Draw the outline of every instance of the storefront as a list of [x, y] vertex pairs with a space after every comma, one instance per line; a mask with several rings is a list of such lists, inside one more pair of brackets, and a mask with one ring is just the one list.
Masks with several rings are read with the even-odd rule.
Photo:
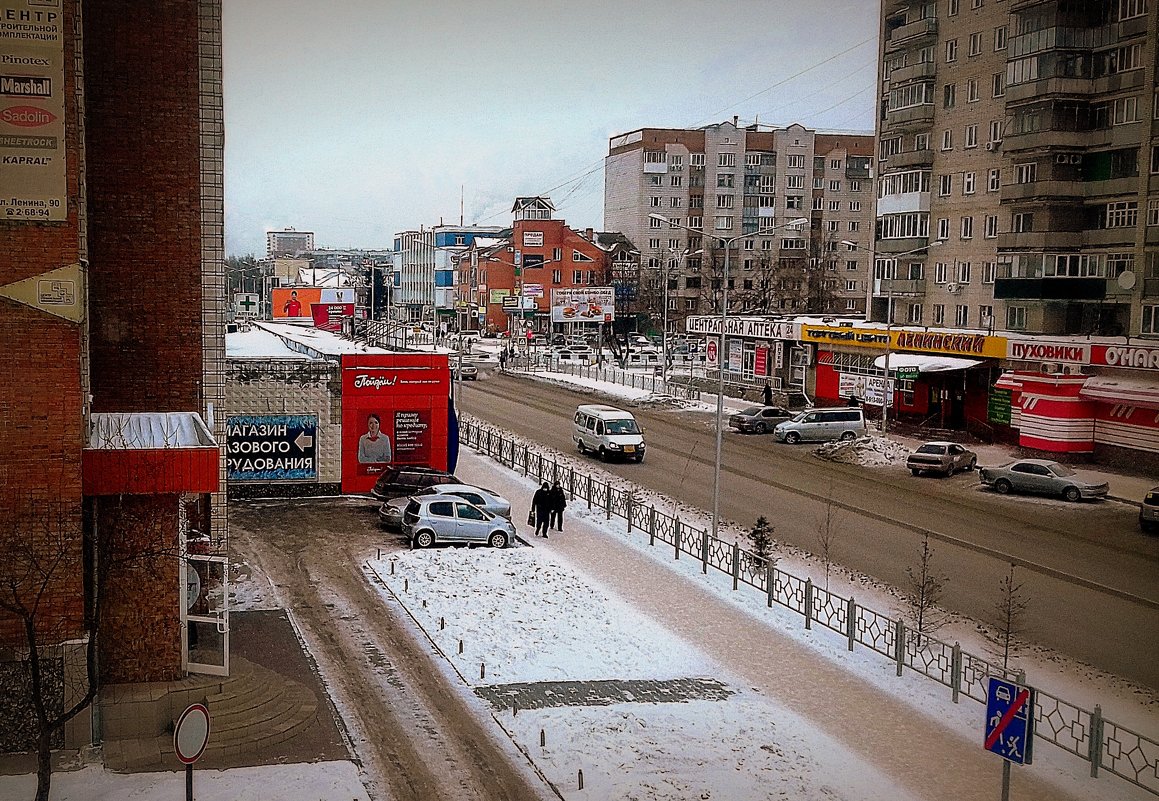
[[727, 329], [724, 342], [720, 343], [721, 319], [715, 316], [693, 316], [686, 318], [687, 334], [706, 337], [707, 342], [705, 367], [712, 372], [723, 365], [726, 381], [737, 383], [754, 383], [762, 385], [766, 380], [775, 391], [787, 393], [805, 391], [810, 350], [801, 346], [799, 339], [799, 326], [791, 321], [780, 321], [757, 317], [727, 317]]

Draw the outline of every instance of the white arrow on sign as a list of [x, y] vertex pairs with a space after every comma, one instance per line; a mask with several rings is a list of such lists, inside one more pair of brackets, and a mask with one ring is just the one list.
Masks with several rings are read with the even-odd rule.
[[304, 451], [312, 445], [313, 441], [313, 437], [309, 436], [303, 431], [295, 438], [294, 443], [300, 450]]

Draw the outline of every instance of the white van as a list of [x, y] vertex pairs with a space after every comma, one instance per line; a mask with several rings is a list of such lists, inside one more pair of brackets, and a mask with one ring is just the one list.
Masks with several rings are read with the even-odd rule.
[[645, 452], [645, 445], [641, 429], [630, 412], [604, 405], [580, 405], [575, 412], [572, 437], [581, 453], [596, 452], [603, 461], [613, 457], [633, 458], [637, 462], [642, 462]]
[[774, 429], [774, 435], [778, 441], [794, 444], [801, 441], [813, 441], [850, 440], [867, 435], [867, 428], [862, 408], [838, 407], [836, 408], [808, 409], [785, 421], [778, 424]]

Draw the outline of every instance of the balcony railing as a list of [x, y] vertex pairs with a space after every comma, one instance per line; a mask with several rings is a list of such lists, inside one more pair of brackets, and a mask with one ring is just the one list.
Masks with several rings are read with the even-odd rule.
[[926, 291], [926, 279], [891, 279], [875, 278], [873, 295], [877, 297], [898, 296], [924, 295]]
[[899, 49], [910, 40], [923, 36], [932, 35], [937, 32], [937, 22], [935, 18], [926, 18], [898, 27], [891, 32], [884, 48], [888, 51]]
[[1104, 278], [996, 278], [994, 288], [994, 299], [1029, 300], [1101, 300], [1107, 297], [1108, 280]]

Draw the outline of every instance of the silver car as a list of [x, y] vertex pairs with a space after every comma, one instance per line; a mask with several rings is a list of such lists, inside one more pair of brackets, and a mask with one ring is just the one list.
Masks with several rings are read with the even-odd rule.
[[1006, 494], [1012, 491], [1037, 494], [1059, 495], [1071, 502], [1086, 498], [1104, 498], [1109, 490], [1107, 482], [1097, 475], [1083, 474], [1055, 461], [1036, 459], [1022, 459], [996, 467], [983, 467], [979, 472], [982, 483], [991, 487], [1000, 494]]
[[924, 471], [950, 477], [959, 470], [972, 471], [978, 462], [976, 454], [957, 443], [942, 441], [924, 443], [907, 457], [907, 466], [916, 477]]
[[774, 406], [752, 406], [729, 416], [729, 426], [741, 432], [751, 432], [762, 434], [773, 430], [777, 424], [788, 419], [791, 415], [787, 410]]
[[429, 495], [412, 497], [404, 513], [402, 528], [403, 532], [414, 548], [426, 548], [438, 543], [484, 543], [496, 548], [505, 548], [515, 538], [515, 527], [509, 520], [492, 514], [455, 495]]
[[471, 485], [456, 483], [433, 484], [411, 496], [390, 499], [381, 505], [379, 511], [380, 522], [387, 528], [401, 528], [405, 510], [411, 497], [441, 494], [452, 494], [460, 497], [494, 515], [510, 519], [511, 515], [511, 503], [502, 496], [490, 490]]

